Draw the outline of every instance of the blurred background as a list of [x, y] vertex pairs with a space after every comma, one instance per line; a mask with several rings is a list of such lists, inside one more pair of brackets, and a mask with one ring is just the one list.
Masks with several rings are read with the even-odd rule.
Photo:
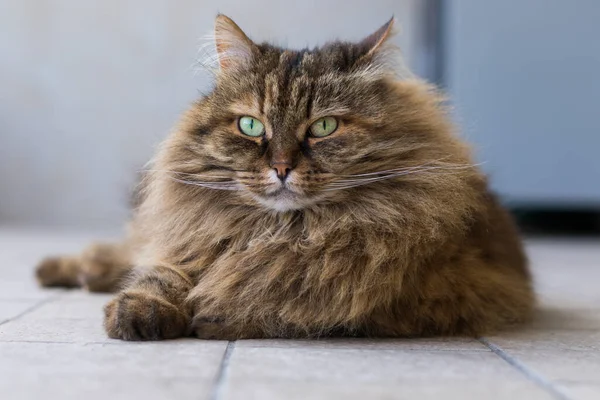
[[455, 118], [491, 178], [492, 186], [516, 214], [524, 229], [543, 232], [595, 233], [600, 228], [600, 78], [600, 0], [329, 0], [296, 2], [269, 0], [242, 1], [238, 0], [1, 0], [0, 9], [0, 225], [45, 226], [60, 228], [117, 229], [127, 217], [129, 192], [139, 171], [190, 101], [211, 88], [210, 76], [201, 72], [196, 75], [194, 66], [202, 37], [211, 32], [215, 15], [221, 11], [234, 19], [256, 41], [266, 40], [290, 47], [311, 47], [332, 39], [358, 40], [373, 31], [395, 14], [401, 31], [394, 39], [402, 49], [407, 63], [417, 74], [443, 87], [451, 98]]

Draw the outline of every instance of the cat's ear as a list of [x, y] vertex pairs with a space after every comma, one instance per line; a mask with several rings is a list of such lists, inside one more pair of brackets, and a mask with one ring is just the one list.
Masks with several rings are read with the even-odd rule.
[[214, 32], [216, 49], [221, 70], [225, 70], [242, 66], [248, 63], [252, 56], [252, 50], [255, 45], [232, 19], [220, 13], [216, 18]]
[[370, 35], [363, 39], [360, 43], [367, 51], [367, 56], [370, 56], [378, 52], [389, 38], [393, 35], [393, 29], [395, 21], [394, 16], [391, 19]]

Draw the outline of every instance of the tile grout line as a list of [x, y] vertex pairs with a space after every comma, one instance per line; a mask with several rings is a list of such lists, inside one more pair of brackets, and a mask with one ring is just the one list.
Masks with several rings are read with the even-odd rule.
[[226, 348], [220, 363], [214, 383], [211, 392], [209, 399], [212, 400], [219, 400], [222, 398], [222, 394], [229, 369], [230, 359], [235, 348], [235, 341], [229, 341]]
[[537, 385], [549, 392], [558, 399], [563, 400], [572, 400], [568, 396], [559, 389], [548, 379], [528, 367], [517, 359], [511, 356], [501, 348], [494, 344], [484, 337], [481, 337], [477, 339], [495, 354], [501, 358], [511, 366], [517, 370]]
[[56, 300], [60, 298], [61, 296], [59, 293], [58, 295], [52, 296], [42, 300], [29, 307], [20, 313], [16, 315], [1, 322], [0, 321], [0, 326], [4, 325], [10, 322], [14, 321], [35, 310], [46, 304]]

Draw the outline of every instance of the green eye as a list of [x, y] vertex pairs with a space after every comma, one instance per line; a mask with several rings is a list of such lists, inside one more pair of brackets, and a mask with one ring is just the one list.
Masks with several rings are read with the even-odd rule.
[[310, 133], [315, 137], [325, 137], [331, 134], [337, 130], [338, 124], [337, 120], [333, 117], [325, 117], [321, 118], [312, 124], [310, 128]]
[[260, 121], [255, 118], [248, 116], [244, 116], [239, 119], [239, 128], [242, 133], [248, 136], [254, 137], [258, 137], [262, 136], [265, 132], [264, 125]]

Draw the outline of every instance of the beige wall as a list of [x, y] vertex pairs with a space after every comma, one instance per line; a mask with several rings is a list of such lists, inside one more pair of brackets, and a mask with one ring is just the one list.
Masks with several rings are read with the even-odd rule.
[[331, 38], [357, 39], [375, 29], [395, 13], [404, 33], [396, 38], [410, 61], [414, 60], [418, 0], [312, 1], [101, 0], [8, 0], [0, 3], [0, 167], [0, 223], [110, 228], [126, 219], [129, 188], [135, 178], [135, 171], [140, 169], [188, 102], [210, 86], [206, 75], [194, 76], [192, 68], [200, 37], [210, 32], [215, 14], [221, 12], [231, 15], [255, 40], [274, 40], [278, 44], [296, 47], [313, 46]]

